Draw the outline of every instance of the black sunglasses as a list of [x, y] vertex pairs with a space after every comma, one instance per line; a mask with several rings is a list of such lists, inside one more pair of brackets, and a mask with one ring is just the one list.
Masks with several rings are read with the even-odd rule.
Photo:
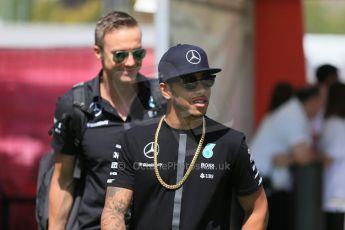
[[204, 88], [211, 88], [214, 84], [216, 75], [208, 75], [204, 76], [200, 79], [192, 75], [188, 76], [186, 76], [177, 78], [176, 81], [180, 82], [186, 90], [190, 90], [188, 91], [194, 90], [197, 88], [198, 82], [200, 82]]
[[121, 63], [128, 58], [130, 52], [131, 52], [133, 57], [136, 62], [142, 61], [146, 54], [146, 50], [142, 48], [138, 48], [130, 51], [117, 51], [113, 52], [113, 58], [114, 62], [121, 64], [119, 63]]

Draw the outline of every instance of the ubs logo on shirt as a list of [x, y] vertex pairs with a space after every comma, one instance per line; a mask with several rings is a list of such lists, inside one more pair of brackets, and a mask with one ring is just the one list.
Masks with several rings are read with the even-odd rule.
[[[154, 142], [151, 142], [149, 143], [144, 147], [143, 152], [146, 157], [152, 159], [154, 156]], [[157, 142], [157, 156], [159, 152], [159, 146]]]
[[203, 150], [202, 154], [204, 158], [208, 159], [212, 157], [213, 155], [213, 148], [214, 148], [216, 144], [212, 143], [208, 143]]

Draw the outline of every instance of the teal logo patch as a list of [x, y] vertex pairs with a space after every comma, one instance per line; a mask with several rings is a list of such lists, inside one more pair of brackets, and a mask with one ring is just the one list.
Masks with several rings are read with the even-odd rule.
[[213, 148], [214, 148], [216, 144], [210, 143], [208, 143], [203, 150], [202, 154], [204, 158], [208, 159], [212, 157], [213, 155]]

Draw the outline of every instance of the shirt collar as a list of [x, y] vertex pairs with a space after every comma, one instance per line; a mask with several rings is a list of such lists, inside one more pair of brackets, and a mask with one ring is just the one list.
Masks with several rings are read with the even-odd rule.
[[[136, 84], [138, 85], [138, 94], [134, 101], [132, 105], [133, 106], [137, 107], [141, 105], [143, 109], [148, 109], [149, 107], [148, 105], [151, 93], [150, 92], [150, 86], [149, 79], [142, 75], [142, 74], [138, 73], [137, 78]], [[99, 102], [99, 104], [101, 100], [100, 89], [100, 85], [102, 77], [102, 70], [100, 70], [97, 76], [91, 80], [87, 82], [86, 83], [88, 92], [89, 90], [90, 99], [90, 103], [95, 102]], [[130, 113], [135, 111], [136, 109], [132, 107]]]

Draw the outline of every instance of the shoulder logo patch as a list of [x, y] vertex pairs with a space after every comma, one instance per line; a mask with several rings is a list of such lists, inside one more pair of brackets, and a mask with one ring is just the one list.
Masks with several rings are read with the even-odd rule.
[[204, 148], [202, 154], [204, 158], [208, 159], [212, 157], [213, 155], [213, 148], [214, 148], [216, 144], [212, 143], [208, 143]]

